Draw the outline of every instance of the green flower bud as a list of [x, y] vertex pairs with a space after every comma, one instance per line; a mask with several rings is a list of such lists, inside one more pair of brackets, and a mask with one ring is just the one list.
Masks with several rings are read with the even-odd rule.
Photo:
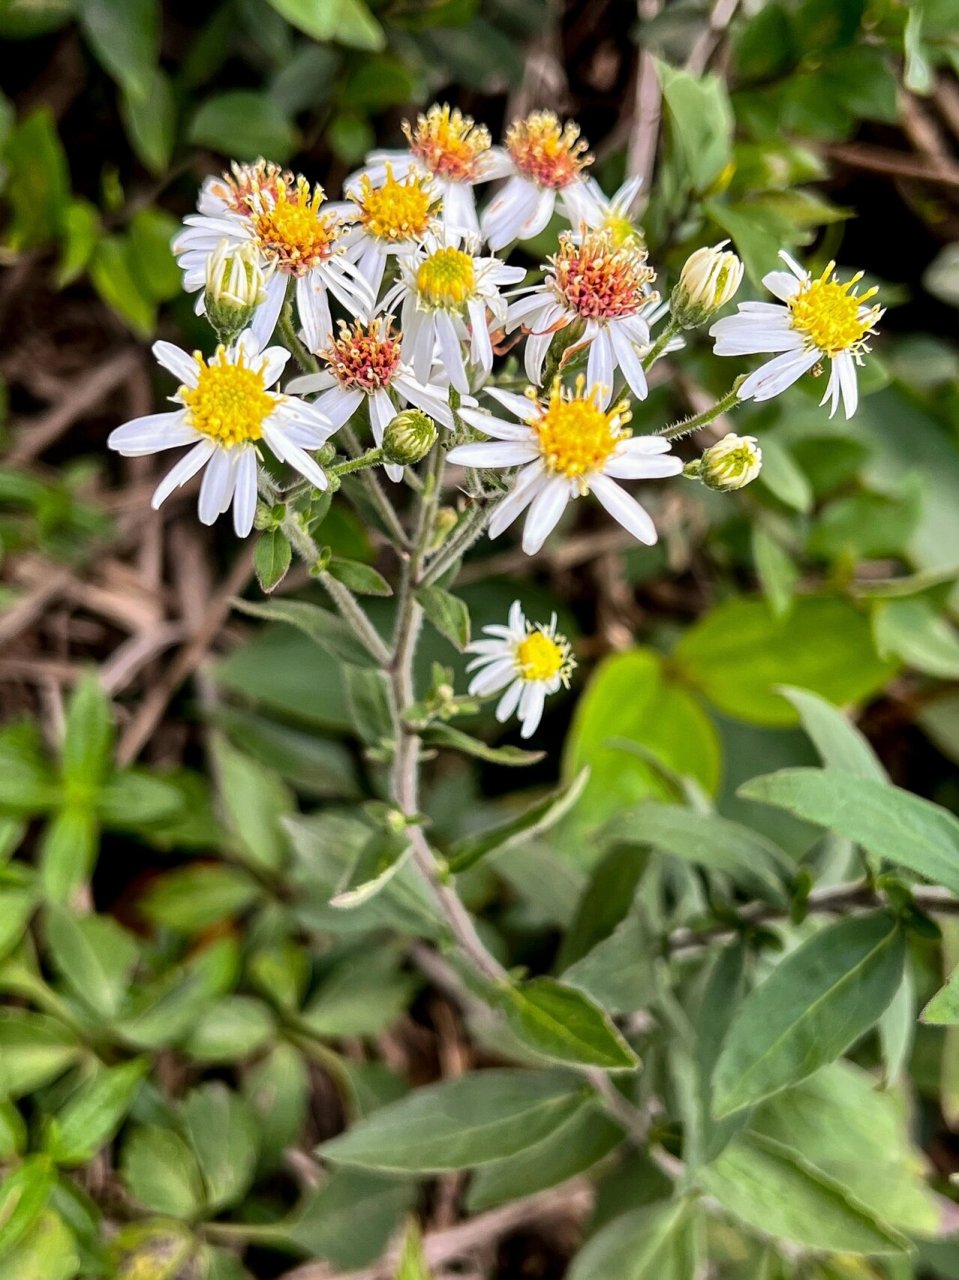
[[259, 263], [259, 249], [252, 241], [230, 251], [229, 242], [222, 239], [207, 261], [204, 307], [206, 315], [222, 342], [228, 345], [250, 324], [257, 306], [265, 299], [267, 281], [272, 272], [272, 266], [265, 272]]
[[721, 491], [737, 490], [752, 482], [760, 473], [762, 461], [761, 450], [755, 437], [749, 436], [740, 437], [734, 433], [730, 433], [706, 450], [701, 458], [686, 465], [683, 474], [690, 478], [698, 478], [709, 488]]
[[700, 325], [716, 311], [730, 301], [737, 291], [742, 280], [744, 267], [737, 255], [722, 248], [729, 241], [724, 241], [714, 246], [700, 248], [687, 259], [678, 282], [671, 295], [670, 308], [672, 315], [682, 329], [691, 329]]
[[436, 442], [438, 433], [434, 421], [427, 415], [418, 409], [408, 409], [395, 416], [386, 427], [381, 447], [384, 459], [387, 463], [403, 466], [415, 464], [428, 454]]

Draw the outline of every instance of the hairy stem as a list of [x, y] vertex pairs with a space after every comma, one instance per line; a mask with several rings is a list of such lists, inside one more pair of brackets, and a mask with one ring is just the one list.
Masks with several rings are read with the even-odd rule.
[[683, 437], [707, 425], [740, 403], [738, 388], [742, 380], [741, 377], [722, 399], [708, 409], [690, 418], [678, 421], [655, 433], [663, 438], [672, 440]]
[[666, 324], [643, 359], [642, 363], [644, 371], [648, 372], [660, 357], [669, 342], [679, 330], [679, 326], [671, 315]]

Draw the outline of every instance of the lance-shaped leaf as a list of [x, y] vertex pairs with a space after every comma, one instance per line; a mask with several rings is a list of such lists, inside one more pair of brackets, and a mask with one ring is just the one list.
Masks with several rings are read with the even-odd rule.
[[493, 747], [447, 724], [434, 723], [424, 733], [424, 739], [431, 744], [455, 749], [473, 757], [497, 764], [514, 767], [535, 764], [544, 757], [545, 753], [540, 751], [528, 751], [512, 746]]
[[636, 1280], [686, 1280], [691, 1273], [685, 1246], [690, 1236], [688, 1225], [690, 1206], [689, 1201], [678, 1200], [646, 1206], [616, 1217], [591, 1237], [574, 1261], [569, 1273], [570, 1280]]
[[489, 854], [502, 853], [546, 832], [575, 805], [589, 778], [589, 767], [581, 769], [569, 785], [558, 788], [509, 820], [479, 835], [464, 837], [451, 847], [448, 857], [449, 868], [454, 872], [464, 871]]
[[861, 777], [885, 781], [889, 777], [868, 741], [845, 714], [831, 703], [817, 694], [787, 685], [781, 685], [777, 690], [793, 705], [800, 716], [803, 728], [812, 741], [825, 766], [855, 774]]
[[837, 770], [791, 768], [750, 780], [737, 791], [739, 796], [776, 806], [844, 836], [873, 853], [959, 894], [959, 819], [942, 807], [881, 781]]
[[423, 1088], [397, 1102], [380, 1108], [345, 1134], [320, 1147], [321, 1155], [337, 1163], [393, 1173], [437, 1173], [469, 1168], [508, 1157], [543, 1140], [583, 1104], [587, 1096], [584, 1086], [563, 1072], [492, 1070], [479, 1072]]
[[375, 658], [368, 651], [357, 635], [337, 614], [304, 601], [278, 599], [260, 603], [236, 599], [233, 604], [241, 612], [271, 621], [285, 622], [301, 631], [328, 653], [344, 662], [362, 666], [375, 665]]
[[713, 1077], [713, 1107], [716, 1118], [731, 1114], [803, 1079], [835, 1059], [875, 1024], [892, 999], [901, 980], [904, 960], [904, 940], [897, 922], [879, 913], [842, 920], [819, 931], [777, 965], [769, 977], [751, 992], [742, 1005], [727, 1034]]
[[100, 1148], [113, 1137], [131, 1106], [150, 1065], [148, 1059], [140, 1058], [100, 1071], [76, 1091], [57, 1115], [49, 1120], [45, 1136], [45, 1146], [52, 1158], [59, 1164], [76, 1165], [90, 1160]]
[[619, 1032], [608, 1013], [584, 993], [544, 976], [516, 986], [504, 984], [497, 994], [497, 1002], [512, 1030], [522, 1042], [544, 1057], [557, 1062], [583, 1066], [594, 1066], [609, 1070], [631, 1070], [639, 1065], [638, 1057]]
[[426, 616], [435, 629], [459, 651], [463, 651], [470, 640], [470, 615], [466, 604], [459, 598], [437, 586], [423, 586], [416, 591], [417, 598]]

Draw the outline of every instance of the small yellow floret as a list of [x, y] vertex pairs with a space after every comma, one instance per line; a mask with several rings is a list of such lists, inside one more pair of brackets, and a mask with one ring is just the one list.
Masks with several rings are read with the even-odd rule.
[[416, 285], [420, 300], [428, 307], [457, 310], [474, 295], [476, 286], [474, 260], [468, 252], [451, 247], [437, 250], [424, 260], [417, 270]]
[[567, 647], [562, 637], [552, 638], [540, 630], [534, 630], [516, 646], [516, 660], [521, 678], [528, 681], [547, 681], [560, 674], [568, 658]]
[[491, 137], [485, 126], [475, 124], [474, 120], [446, 104], [442, 105], [434, 104], [427, 112], [418, 116], [415, 127], [404, 121], [403, 129], [413, 154], [430, 172], [447, 181], [468, 182], [479, 176], [483, 160], [491, 145]]
[[337, 232], [336, 222], [320, 214], [319, 210], [324, 198], [323, 188], [317, 186], [313, 190], [302, 176], [293, 185], [280, 180], [275, 199], [260, 199], [252, 216], [253, 227], [262, 250], [282, 270], [290, 274], [302, 275], [329, 257], [332, 251]]
[[597, 388], [585, 393], [585, 380], [580, 376], [574, 393], [564, 392], [558, 381], [554, 384], [548, 404], [541, 406], [541, 416], [531, 424], [537, 435], [541, 455], [549, 471], [576, 480], [601, 470], [621, 441], [631, 434], [624, 426], [630, 417], [625, 401], [613, 406], [607, 412], [597, 404]]
[[355, 199], [360, 209], [360, 221], [371, 235], [391, 243], [422, 238], [430, 228], [438, 211], [437, 198], [430, 192], [428, 181], [414, 173], [402, 181], [395, 180], [391, 167], [387, 166], [385, 183], [375, 188], [367, 175], [361, 178], [361, 189]]
[[276, 408], [279, 398], [266, 392], [261, 371], [247, 366], [241, 352], [235, 365], [227, 362], [225, 348], [221, 345], [208, 365], [199, 351], [193, 355], [199, 369], [196, 388], [180, 387], [179, 397], [188, 409], [190, 425], [226, 447], [261, 439], [263, 422]]
[[793, 327], [804, 334], [809, 344], [831, 358], [845, 351], [854, 351], [860, 348], [881, 314], [881, 309], [877, 306], [863, 310], [863, 304], [879, 291], [874, 287], [858, 296], [854, 287], [862, 278], [861, 272], [845, 283], [840, 283], [833, 274], [836, 263], [830, 262], [818, 279], [805, 281], [789, 301]]
[[518, 171], [541, 186], [562, 189], [578, 178], [582, 170], [592, 162], [587, 143], [580, 139], [580, 128], [572, 122], [561, 125], [555, 113], [548, 111], [534, 112], [510, 125], [506, 135], [506, 147]]

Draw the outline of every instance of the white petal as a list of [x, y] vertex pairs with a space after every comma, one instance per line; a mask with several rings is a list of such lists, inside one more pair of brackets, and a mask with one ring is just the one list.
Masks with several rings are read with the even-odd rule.
[[501, 698], [495, 710], [495, 715], [498, 722], [505, 723], [515, 712], [523, 692], [524, 682], [517, 678], [509, 686]]
[[790, 351], [776, 357], [762, 366], [747, 378], [738, 391], [740, 399], [752, 399], [763, 401], [773, 398], [795, 382], [822, 358], [821, 353], [815, 349], [810, 350]]
[[532, 239], [545, 229], [554, 213], [556, 201], [556, 192], [551, 188], [544, 188], [539, 191], [535, 206], [518, 229], [518, 238], [522, 240]]
[[236, 460], [233, 451], [219, 446], [214, 451], [207, 465], [201, 486], [199, 500], [199, 518], [204, 525], [211, 525], [222, 512], [226, 510], [232, 500], [235, 482]]
[[683, 468], [683, 462], [677, 457], [660, 455], [656, 456], [647, 454], [622, 452], [609, 459], [603, 467], [603, 474], [619, 479], [644, 479], [661, 478], [679, 474]]
[[285, 348], [279, 346], [267, 347], [262, 353], [260, 369], [265, 389], [273, 386], [281, 376], [292, 354]]
[[454, 464], [482, 468], [494, 468], [521, 465], [534, 461], [539, 455], [539, 451], [535, 444], [522, 442], [484, 442], [458, 446], [448, 454], [448, 460]]
[[159, 364], [173, 374], [181, 384], [193, 388], [197, 386], [199, 366], [194, 358], [180, 348], [171, 343], [163, 341], [157, 341], [152, 348], [153, 353]]
[[469, 184], [450, 182], [445, 187], [443, 198], [442, 218], [445, 225], [453, 230], [469, 235], [478, 235], [480, 229], [476, 209], [475, 198]]
[[488, 375], [492, 368], [493, 354], [489, 330], [487, 324], [485, 305], [480, 301], [473, 300], [468, 305], [471, 339], [471, 363], [478, 366]]
[[192, 443], [203, 437], [188, 423], [185, 410], [146, 415], [132, 420], [113, 430], [107, 440], [108, 447], [126, 456], [141, 456]]
[[609, 336], [615, 358], [633, 394], [639, 399], [645, 399], [648, 394], [648, 386], [641, 360], [634, 345], [621, 326], [614, 322], [608, 326]]
[[317, 463], [299, 446], [294, 443], [283, 429], [268, 420], [263, 427], [263, 436], [267, 443], [279, 460], [288, 462], [292, 466], [318, 489], [322, 491], [328, 487], [327, 477]]
[[570, 489], [568, 480], [561, 476], [554, 476], [549, 479], [536, 495], [527, 514], [521, 546], [526, 554], [532, 555], [537, 553], [557, 524], [570, 498]]
[[539, 410], [534, 401], [529, 397], [495, 387], [489, 387], [486, 392], [500, 403], [524, 423], [530, 422], [538, 416]]
[[434, 318], [434, 326], [440, 353], [446, 372], [453, 386], [461, 393], [468, 393], [470, 389], [466, 374], [460, 340], [450, 315], [443, 311], [436, 311]]
[[486, 435], [496, 439], [507, 440], [529, 440], [531, 436], [531, 429], [526, 424], [506, 421], [480, 410], [468, 408], [461, 408], [458, 413], [464, 421]]
[[858, 387], [856, 367], [854, 359], [847, 351], [839, 354], [834, 361], [834, 367], [838, 367], [844, 407], [846, 418], [850, 419], [855, 413], [858, 403]]
[[479, 697], [484, 697], [496, 692], [507, 684], [515, 676], [515, 664], [511, 656], [492, 662], [472, 678], [469, 687], [470, 694]]
[[236, 484], [233, 503], [233, 517], [235, 533], [242, 538], [247, 537], [252, 530], [256, 508], [257, 496], [257, 466], [255, 449], [250, 445], [240, 450], [236, 473]]
[[606, 410], [612, 397], [614, 376], [612, 350], [606, 330], [602, 328], [590, 344], [587, 363], [587, 391], [591, 394], [595, 394], [600, 407]]
[[519, 473], [512, 490], [497, 506], [492, 513], [488, 529], [490, 538], [495, 539], [520, 515], [533, 500], [547, 481], [546, 471], [538, 460]]
[[540, 385], [542, 381], [543, 364], [553, 338], [553, 333], [534, 333], [527, 337], [524, 354], [524, 366], [527, 376], [534, 385]]
[[205, 464], [213, 453], [216, 447], [212, 440], [204, 437], [178, 461], [156, 488], [151, 500], [152, 509], [159, 509], [160, 506], [173, 491], [188, 482]]
[[369, 409], [370, 423], [376, 444], [381, 445], [386, 426], [397, 416], [397, 410], [386, 391], [379, 388], [369, 399]]
[[275, 330], [286, 295], [287, 275], [277, 272], [271, 278], [266, 287], [266, 297], [255, 312], [251, 328], [260, 348], [265, 347]]
[[321, 351], [328, 343], [332, 335], [332, 322], [329, 303], [322, 280], [315, 271], [297, 280], [296, 287], [297, 310], [306, 345], [311, 352]]
[[325, 416], [334, 428], [338, 429], [348, 422], [363, 401], [364, 393], [355, 389], [349, 390], [337, 385], [319, 396], [313, 403], [315, 408]]
[[539, 187], [517, 175], [511, 177], [486, 208], [481, 220], [482, 233], [492, 250], [496, 252], [515, 239], [524, 222], [536, 211], [539, 199]]
[[651, 518], [640, 504], [610, 479], [598, 475], [591, 478], [590, 483], [591, 490], [611, 516], [640, 541], [648, 545], [654, 545], [657, 540], [657, 533]]
[[308, 394], [313, 392], [322, 391], [337, 387], [337, 380], [332, 373], [325, 371], [297, 376], [289, 381], [286, 386], [287, 391], [297, 394]]
[[541, 720], [545, 702], [546, 690], [539, 681], [529, 681], [526, 686], [521, 697], [519, 711], [519, 716], [522, 722], [521, 737], [526, 740], [533, 735]]
[[783, 301], [788, 301], [801, 287], [802, 281], [790, 272], [774, 271], [763, 277], [763, 284], [768, 290]]

